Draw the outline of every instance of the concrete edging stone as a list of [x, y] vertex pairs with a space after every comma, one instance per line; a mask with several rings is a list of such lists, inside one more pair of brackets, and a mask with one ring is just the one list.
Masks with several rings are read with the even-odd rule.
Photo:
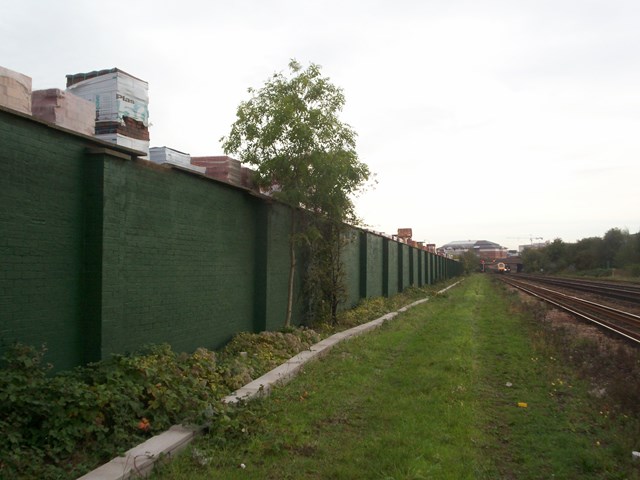
[[[170, 457], [184, 448], [199, 434], [204, 430], [203, 426], [190, 427], [179, 425], [174, 425], [168, 430], [151, 438], [127, 451], [124, 456], [117, 457], [77, 479], [78, 480], [128, 480], [137, 476], [145, 476], [151, 471], [155, 463], [162, 458]], [[223, 399], [223, 403], [232, 404], [268, 395], [274, 385], [283, 385], [296, 376], [306, 362], [323, 357], [337, 344], [344, 340], [363, 334], [381, 326], [385, 322], [395, 318], [398, 314], [427, 301], [429, 298], [424, 298], [369, 322], [335, 334], [322, 340], [305, 351], [299, 353], [281, 365], [237, 390]], [[441, 294], [460, 283], [459, 281], [436, 293]]]

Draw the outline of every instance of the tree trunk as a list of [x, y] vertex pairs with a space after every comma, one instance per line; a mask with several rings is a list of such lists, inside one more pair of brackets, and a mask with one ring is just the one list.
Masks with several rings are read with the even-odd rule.
[[289, 327], [291, 323], [293, 301], [294, 289], [294, 283], [296, 263], [295, 246], [295, 211], [292, 209], [290, 242], [290, 267], [288, 287], [288, 294], [287, 307], [284, 328]]

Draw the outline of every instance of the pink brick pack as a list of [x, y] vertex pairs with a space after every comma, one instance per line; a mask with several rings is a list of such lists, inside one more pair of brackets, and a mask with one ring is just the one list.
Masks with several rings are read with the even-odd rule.
[[0, 106], [12, 109], [25, 114], [31, 115], [31, 100], [32, 78], [4, 67], [0, 66]]
[[59, 89], [53, 88], [44, 90], [37, 90], [32, 93], [32, 108], [33, 116], [40, 119], [71, 130], [87, 135], [94, 135], [95, 131], [95, 107], [94, 103]]

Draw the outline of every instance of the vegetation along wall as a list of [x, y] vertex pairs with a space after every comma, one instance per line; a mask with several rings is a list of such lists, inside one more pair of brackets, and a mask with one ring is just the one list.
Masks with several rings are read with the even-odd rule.
[[[235, 332], [273, 330], [281, 328], [286, 310], [289, 267], [288, 245], [291, 209], [269, 198], [174, 167], [161, 167], [136, 158], [136, 152], [62, 129], [5, 109], [0, 109], [0, 332], [0, 353], [15, 341], [48, 347], [47, 359], [60, 370], [137, 349], [148, 343], [169, 342], [175, 350], [191, 351], [200, 346], [214, 349], [223, 345]], [[347, 295], [344, 308], [356, 305], [361, 298], [395, 294], [411, 285], [429, 284], [462, 273], [458, 263], [362, 230], [350, 228], [344, 253]], [[298, 325], [303, 321], [302, 276], [306, 266], [298, 264], [294, 320]]]

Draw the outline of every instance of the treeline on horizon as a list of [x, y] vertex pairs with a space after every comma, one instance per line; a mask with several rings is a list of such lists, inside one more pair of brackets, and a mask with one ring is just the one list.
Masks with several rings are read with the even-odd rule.
[[524, 270], [528, 273], [563, 273], [568, 274], [572, 273], [593, 276], [615, 276], [640, 277], [640, 232], [631, 235], [626, 229], [612, 228], [601, 237], [590, 237], [581, 239], [574, 243], [567, 243], [558, 238], [541, 248], [527, 248], [521, 254]]

